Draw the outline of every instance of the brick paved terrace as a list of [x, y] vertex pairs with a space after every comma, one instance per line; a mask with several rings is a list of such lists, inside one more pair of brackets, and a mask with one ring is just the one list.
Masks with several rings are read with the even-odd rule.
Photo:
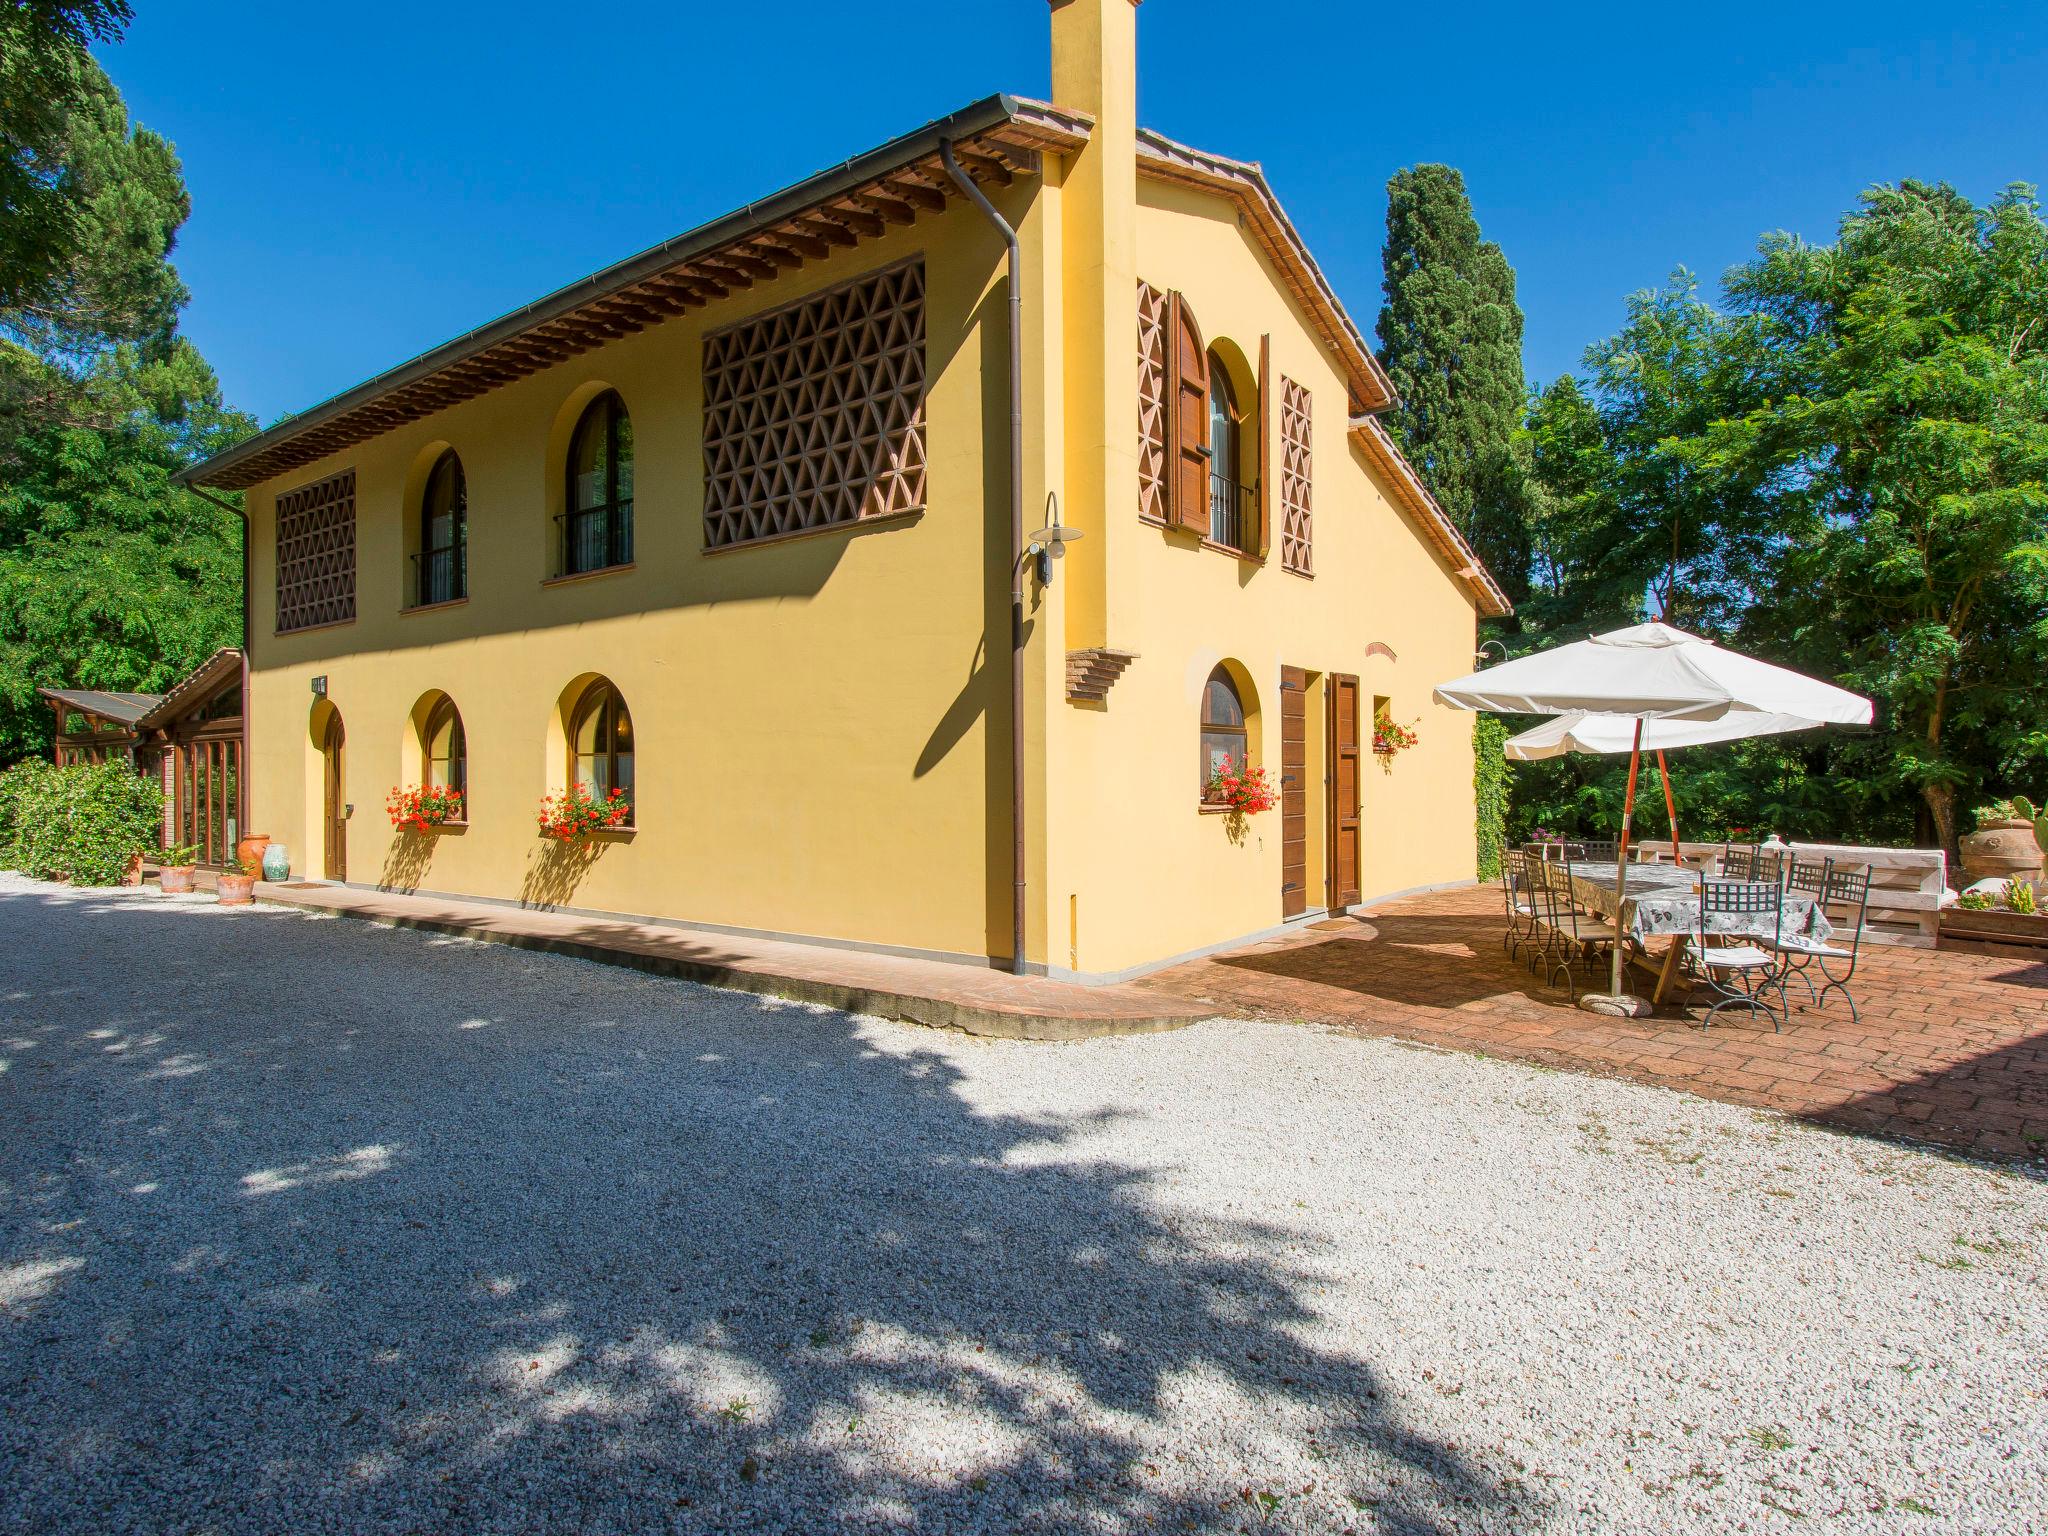
[[[1723, 1012], [1705, 1032], [1681, 1006], [1647, 1019], [1616, 1020], [1578, 1010], [1562, 988], [1552, 990], [1502, 951], [1499, 891], [1484, 887], [1396, 901], [1259, 945], [1164, 970], [1135, 984], [1215, 1011], [1301, 1021], [1686, 1089], [1716, 1099], [1787, 1112], [1840, 1129], [1925, 1142], [2003, 1161], [2048, 1163], [2048, 962], [1865, 944], [1855, 979], [1860, 1022], [1834, 997], [1825, 1010], [1801, 1009], [1802, 989], [1782, 1033], [1758, 1016]], [[1636, 989], [1647, 994], [1651, 979], [1637, 972]]]

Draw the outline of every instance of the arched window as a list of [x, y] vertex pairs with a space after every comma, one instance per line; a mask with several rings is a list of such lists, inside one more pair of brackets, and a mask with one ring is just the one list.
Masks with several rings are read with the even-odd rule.
[[565, 507], [562, 517], [562, 573], [575, 574], [628, 564], [633, 561], [633, 440], [630, 419], [618, 394], [609, 390], [586, 407], [570, 440]]
[[585, 691], [573, 711], [570, 730], [571, 778], [602, 800], [614, 789], [622, 789], [630, 805], [634, 795], [634, 743], [631, 717], [619, 693], [609, 681], [600, 679]]
[[1209, 676], [1202, 693], [1200, 732], [1200, 762], [1202, 794], [1207, 797], [1210, 780], [1225, 758], [1235, 765], [1243, 766], [1248, 753], [1248, 735], [1244, 708], [1235, 684], [1226, 668], [1219, 664]]
[[420, 508], [419, 547], [414, 559], [416, 565], [415, 602], [420, 605], [449, 602], [466, 596], [466, 479], [458, 455], [451, 449], [442, 454], [427, 479]]
[[1236, 549], [1246, 549], [1250, 507], [1242, 446], [1241, 411], [1228, 371], [1221, 358], [1212, 351], [1208, 356], [1210, 480], [1209, 536], [1212, 541]]
[[466, 766], [466, 736], [460, 715], [452, 701], [444, 696], [432, 709], [422, 733], [422, 752], [425, 782], [428, 787], [457, 791], [467, 797]]

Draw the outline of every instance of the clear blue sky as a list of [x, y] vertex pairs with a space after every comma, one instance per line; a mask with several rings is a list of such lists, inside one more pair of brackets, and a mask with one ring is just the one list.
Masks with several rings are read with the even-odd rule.
[[[128, 39], [99, 53], [138, 118], [178, 144], [195, 205], [176, 258], [193, 295], [185, 326], [220, 372], [228, 398], [266, 420], [305, 406], [568, 281], [993, 91], [1048, 94], [1046, 0], [781, 0], [778, 4], [210, 6], [138, 0]], [[1861, 188], [1878, 180], [1946, 179], [1980, 201], [2011, 180], [2048, 181], [2048, 3], [1786, 1], [1738, 7], [1152, 0], [1140, 10], [1140, 111], [1146, 125], [1205, 148], [1259, 161], [1361, 327], [1377, 317], [1385, 178], [1399, 166], [1435, 159], [1463, 169], [1487, 236], [1501, 242], [1519, 275], [1531, 379], [1552, 378], [1619, 323], [1624, 296], [1684, 264], [1712, 279], [1775, 228], [1825, 240]]]

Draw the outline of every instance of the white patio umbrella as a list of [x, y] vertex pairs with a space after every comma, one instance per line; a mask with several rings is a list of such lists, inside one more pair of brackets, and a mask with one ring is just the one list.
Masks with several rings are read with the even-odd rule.
[[[1641, 721], [1641, 748], [1655, 752], [1669, 817], [1674, 860], [1679, 856], [1678, 818], [1665, 754], [1667, 749], [1732, 741], [1821, 728], [1823, 722], [1787, 714], [1732, 709], [1713, 721], [1660, 718]], [[1507, 740], [1504, 755], [1511, 761], [1539, 761], [1570, 754], [1613, 755], [1634, 750], [1637, 722], [1622, 716], [1576, 712], [1558, 716]]]
[[[1622, 990], [1622, 907], [1632, 814], [1647, 721], [1660, 731], [1720, 721], [1731, 713], [1795, 718], [1813, 724], [1869, 724], [1873, 709], [1867, 699], [1805, 675], [1750, 658], [1673, 627], [1652, 621], [1525, 656], [1438, 686], [1434, 697], [1448, 706], [1489, 712], [1607, 717], [1627, 731], [1630, 769], [1617, 853], [1612, 994], [1588, 1001], [1608, 1012], [1630, 1009], [1632, 1002]], [[1736, 722], [1735, 735], [1707, 739], [1731, 739], [1750, 734], [1756, 721]], [[1600, 735], [1610, 727], [1592, 727]]]

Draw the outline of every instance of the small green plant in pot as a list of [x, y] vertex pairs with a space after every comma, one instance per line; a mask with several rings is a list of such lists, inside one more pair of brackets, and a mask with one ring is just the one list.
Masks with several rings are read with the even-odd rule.
[[159, 870], [159, 888], [165, 894], [187, 894], [193, 892], [198, 853], [197, 845], [188, 843], [169, 845], [158, 854]]
[[220, 905], [250, 904], [253, 899], [253, 888], [260, 871], [260, 860], [253, 856], [239, 857], [234, 868], [222, 872], [217, 878], [217, 898]]

